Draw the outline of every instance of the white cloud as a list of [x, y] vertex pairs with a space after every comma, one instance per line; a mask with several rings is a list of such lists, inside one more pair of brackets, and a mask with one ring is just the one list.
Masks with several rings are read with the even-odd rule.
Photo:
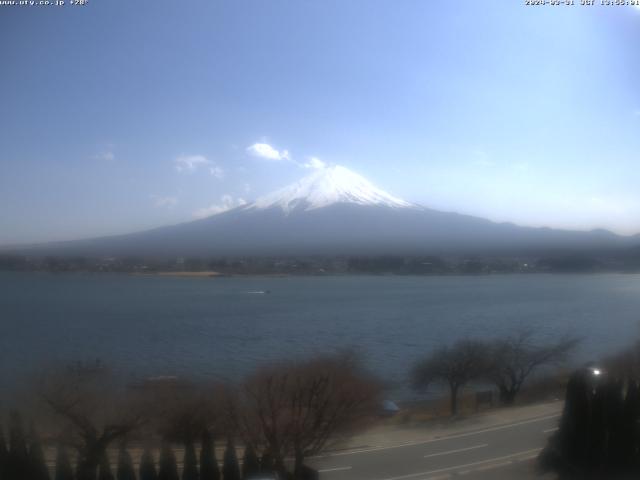
[[322, 169], [327, 167], [327, 163], [316, 157], [307, 157], [307, 161], [303, 162], [293, 159], [288, 151], [289, 150], [278, 150], [272, 146], [266, 143], [256, 143], [246, 148], [246, 151], [252, 156], [272, 161], [287, 161], [291, 162], [299, 167], [309, 169]]
[[317, 169], [321, 169], [326, 168], [327, 164], [323, 161], [316, 157], [309, 157], [307, 162], [302, 165], [304, 168]]
[[212, 166], [208, 168], [211, 175], [218, 179], [220, 179], [224, 177], [224, 171], [221, 167], [217, 166]]
[[199, 167], [209, 165], [210, 161], [206, 157], [202, 155], [181, 155], [174, 160], [175, 167], [178, 172], [192, 172], [199, 168]]
[[174, 196], [163, 196], [151, 195], [150, 197], [156, 207], [163, 208], [163, 207], [170, 208], [174, 207], [178, 202], [178, 198]]
[[107, 150], [99, 153], [95, 155], [94, 156], [95, 159], [103, 161], [111, 161], [115, 160], [115, 155], [111, 150]]
[[223, 212], [246, 204], [247, 203], [242, 197], [235, 198], [230, 195], [226, 194], [220, 198], [220, 202], [197, 210], [192, 214], [196, 218], [203, 218]]
[[255, 143], [247, 148], [247, 152], [253, 156], [273, 161], [290, 160], [289, 152], [286, 150], [279, 151], [268, 144], [264, 143]]
[[174, 160], [176, 170], [181, 173], [185, 172], [190, 173], [194, 172], [202, 167], [206, 167], [211, 175], [218, 179], [224, 178], [224, 170], [212, 161], [208, 159], [203, 155], [181, 155]]

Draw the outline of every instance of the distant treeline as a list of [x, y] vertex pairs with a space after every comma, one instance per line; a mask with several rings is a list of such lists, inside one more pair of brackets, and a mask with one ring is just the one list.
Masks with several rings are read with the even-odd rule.
[[216, 272], [223, 275], [262, 274], [312, 275], [335, 274], [387, 274], [420, 275], [475, 274], [558, 272], [604, 272], [608, 271], [631, 272], [640, 271], [640, 250], [632, 250], [614, 255], [595, 255], [566, 253], [549, 255], [524, 257], [472, 256], [447, 257], [441, 256], [402, 256], [394, 255], [315, 257], [256, 257], [222, 258], [180, 257], [175, 258], [115, 257], [100, 258], [84, 257], [29, 256], [8, 254], [0, 255], [0, 271], [96, 272], [152, 273], [159, 272]]

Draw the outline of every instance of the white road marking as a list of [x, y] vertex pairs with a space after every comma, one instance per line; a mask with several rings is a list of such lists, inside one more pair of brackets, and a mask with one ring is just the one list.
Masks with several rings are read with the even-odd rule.
[[509, 466], [513, 463], [509, 460], [507, 461], [497, 463], [493, 463], [488, 465], [483, 465], [477, 468], [457, 472], [458, 475], [467, 475], [472, 473], [488, 471], [497, 468]]
[[[539, 452], [539, 448], [536, 454], [519, 457], [515, 460], [510, 460], [498, 463], [494, 463], [483, 466], [473, 469], [455, 472], [457, 476], [458, 475], [467, 475], [473, 473], [482, 472], [491, 470], [507, 466], [513, 465], [514, 463], [526, 461], [536, 458]], [[431, 477], [423, 480], [437, 480], [439, 477]]]
[[469, 432], [460, 434], [456, 434], [432, 440], [426, 443], [429, 443], [435, 441], [442, 441], [452, 439], [461, 438], [474, 435], [500, 430], [533, 423], [558, 417], [560, 416], [560, 413], [546, 416], [524, 421], [516, 422], [515, 423], [486, 428], [486, 429]]
[[551, 428], [549, 429], [543, 430], [543, 433], [548, 433], [553, 432], [558, 430], [558, 427], [553, 427], [555, 428]]
[[333, 468], [323, 469], [318, 470], [319, 473], [324, 473], [338, 471], [342, 471], [351, 470], [352, 468], [351, 466], [348, 466], [344, 467], [337, 467]]
[[424, 458], [429, 458], [439, 456], [447, 455], [456, 453], [463, 452], [476, 449], [483, 448], [488, 446], [488, 444], [479, 444], [481, 445], [477, 445], [469, 447], [452, 450], [431, 454], [425, 455]]
[[518, 458], [518, 461], [526, 461], [531, 460], [537, 458], [541, 450], [540, 450], [530, 455], [524, 457]]
[[483, 429], [459, 434], [455, 434], [426, 440], [410, 442], [383, 447], [375, 447], [359, 449], [316, 456], [309, 458], [325, 458], [352, 455], [371, 452], [396, 449], [404, 447], [422, 445], [454, 439], [466, 437], [494, 431], [510, 428], [542, 421], [558, 417], [562, 414], [558, 413], [557, 414], [549, 415], [532, 419]]
[[434, 474], [477, 466], [495, 462], [501, 462], [507, 459], [512, 459], [535, 452], [541, 451], [540, 447], [535, 449], [527, 450], [508, 455], [465, 464], [442, 468], [434, 470], [399, 476], [386, 478], [382, 480], [401, 480], [419, 477], [423, 477]]

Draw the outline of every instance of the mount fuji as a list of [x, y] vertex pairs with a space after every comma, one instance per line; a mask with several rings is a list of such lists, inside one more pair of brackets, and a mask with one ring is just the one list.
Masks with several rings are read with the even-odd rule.
[[639, 237], [623, 237], [604, 230], [584, 232], [523, 227], [508, 223], [497, 223], [471, 216], [433, 210], [398, 198], [378, 188], [361, 176], [342, 166], [332, 166], [317, 170], [295, 183], [242, 206], [198, 220], [131, 234], [34, 246], [28, 248], [30, 252], [63, 255], [114, 256], [132, 255], [161, 257], [198, 256], [375, 255], [383, 254], [400, 255], [494, 254], [504, 255], [539, 254], [555, 252], [607, 251], [640, 243]]
[[299, 181], [282, 189], [260, 198], [249, 206], [245, 207], [245, 210], [263, 210], [271, 208], [279, 208], [287, 214], [297, 210], [308, 211], [340, 203], [360, 205], [364, 206], [369, 205], [380, 206], [392, 208], [411, 208], [412, 204], [393, 196], [386, 192], [377, 188], [363, 177], [342, 166], [334, 166], [320, 169]]

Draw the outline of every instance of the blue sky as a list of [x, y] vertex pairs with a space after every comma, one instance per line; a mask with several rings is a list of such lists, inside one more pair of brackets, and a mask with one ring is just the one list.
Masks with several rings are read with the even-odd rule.
[[351, 0], [227, 1], [153, 2], [149, 1], [91, 0], [84, 7], [0, 7], [0, 244], [74, 238], [132, 231], [187, 220], [252, 199], [307, 174], [313, 158], [354, 169], [390, 193], [427, 206], [523, 224], [585, 229], [602, 226], [626, 234], [640, 232], [640, 54], [640, 9], [632, 7], [528, 7], [517, 1], [452, 2]]

